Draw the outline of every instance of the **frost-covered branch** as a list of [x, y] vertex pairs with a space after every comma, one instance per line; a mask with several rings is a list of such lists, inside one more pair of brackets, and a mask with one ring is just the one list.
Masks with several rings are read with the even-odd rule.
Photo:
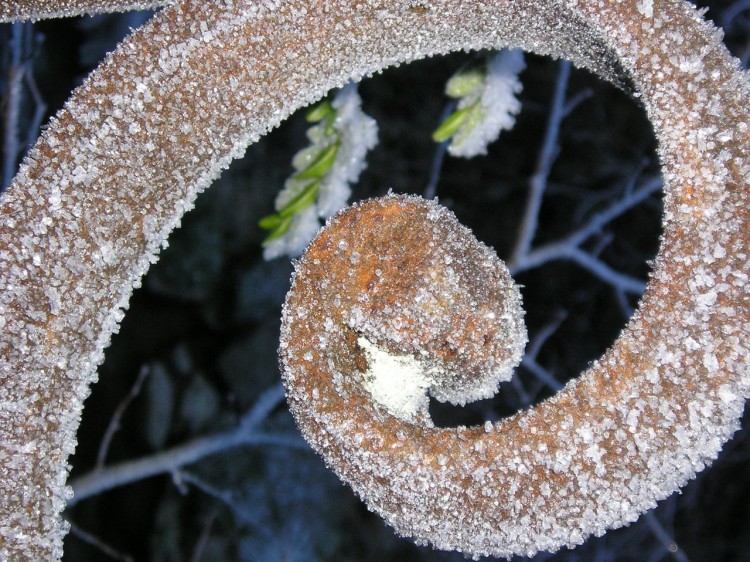
[[148, 374], [148, 368], [142, 367], [133, 385], [128, 393], [116, 408], [108, 425], [103, 437], [96, 457], [95, 470], [101, 470], [104, 466], [111, 442], [116, 432], [120, 429], [121, 419], [130, 404], [140, 393], [142, 385]]
[[538, 379], [554, 391], [562, 390], [563, 384], [557, 380], [553, 373], [541, 366], [538, 362], [538, 357], [541, 349], [547, 341], [557, 330], [562, 322], [565, 318], [566, 314], [559, 314], [558, 316], [541, 329], [529, 343], [525, 354], [522, 361], [521, 366], [527, 369]]
[[539, 213], [551, 169], [558, 150], [557, 143], [561, 124], [565, 114], [565, 97], [570, 71], [569, 62], [561, 60], [544, 138], [534, 171], [529, 181], [529, 190], [525, 209], [514, 249], [508, 262], [509, 268], [513, 272], [518, 264], [529, 251], [537, 229]]
[[582, 226], [561, 240], [550, 242], [526, 252], [515, 259], [509, 267], [514, 274], [537, 267], [554, 260], [570, 260], [576, 263], [619, 291], [634, 294], [641, 294], [645, 286], [645, 282], [616, 271], [590, 253], [583, 250], [580, 246], [592, 236], [601, 232], [606, 225], [644, 201], [662, 187], [661, 178], [652, 178], [633, 190], [629, 190], [621, 197], [604, 210], [594, 215]]
[[68, 506], [72, 506], [81, 501], [109, 490], [161, 474], [178, 473], [181, 469], [202, 459], [241, 446], [269, 445], [308, 449], [307, 445], [296, 436], [283, 434], [259, 432], [257, 428], [274, 408], [283, 400], [284, 395], [283, 388], [279, 385], [263, 393], [254, 407], [245, 414], [236, 427], [217, 434], [199, 438], [146, 457], [96, 469], [71, 481], [73, 496], [68, 502]]

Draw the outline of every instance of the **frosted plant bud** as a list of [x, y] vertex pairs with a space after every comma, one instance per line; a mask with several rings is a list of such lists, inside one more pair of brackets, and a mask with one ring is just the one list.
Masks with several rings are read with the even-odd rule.
[[456, 73], [446, 84], [446, 95], [459, 99], [456, 110], [443, 122], [433, 134], [433, 139], [438, 142], [451, 138], [448, 151], [451, 155], [468, 158], [486, 154], [488, 145], [496, 140], [502, 131], [512, 129], [515, 124], [515, 115], [521, 110], [521, 104], [517, 97], [523, 88], [518, 76], [525, 67], [523, 51], [517, 49], [500, 51], [481, 63], [470, 65]]
[[365, 155], [377, 144], [377, 126], [374, 120], [361, 111], [361, 101], [356, 85], [351, 83], [339, 91], [331, 101], [325, 100], [307, 112], [308, 121], [317, 123], [306, 132], [311, 144], [294, 155], [292, 162], [295, 172], [285, 183], [275, 202], [276, 213], [262, 218], [259, 225], [270, 232], [264, 243], [264, 258], [268, 260], [284, 255], [298, 257], [320, 227], [319, 219], [326, 219], [345, 206], [351, 194], [350, 184], [357, 181], [366, 164]]

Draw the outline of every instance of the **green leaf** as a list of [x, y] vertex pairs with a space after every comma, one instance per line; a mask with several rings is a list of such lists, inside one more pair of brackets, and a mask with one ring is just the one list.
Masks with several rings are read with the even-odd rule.
[[336, 142], [324, 148], [306, 169], [292, 176], [295, 179], [306, 179], [319, 178], [321, 177], [330, 170], [334, 162], [340, 143]]
[[290, 217], [283, 218], [278, 226], [272, 230], [268, 236], [264, 239], [263, 244], [265, 244], [281, 237], [288, 231], [292, 221], [293, 216], [288, 216]]
[[457, 147], [462, 145], [471, 135], [476, 126], [484, 120], [485, 116], [485, 112], [481, 104], [478, 102], [468, 107], [462, 126], [452, 137], [452, 146]]
[[330, 100], [326, 99], [311, 107], [307, 112], [305, 116], [307, 122], [314, 123], [319, 122], [330, 115], [335, 112], [331, 104]]
[[320, 179], [314, 179], [305, 186], [303, 190], [280, 210], [278, 214], [280, 218], [286, 218], [296, 214], [310, 205], [315, 201], [321, 181]]
[[472, 106], [468, 106], [455, 111], [444, 120], [433, 133], [432, 136], [433, 141], [438, 142], [442, 142], [448, 139], [455, 134], [458, 129], [463, 125]]
[[268, 230], [274, 229], [281, 224], [282, 220], [281, 216], [278, 214], [272, 214], [264, 217], [259, 220], [258, 225], [261, 229]]
[[485, 79], [485, 72], [483, 67], [471, 66], [471, 67], [461, 70], [452, 76], [446, 84], [445, 92], [449, 97], [456, 98], [461, 98], [469, 94], [482, 85]]
[[336, 111], [328, 115], [326, 119], [325, 130], [326, 135], [331, 136], [335, 133], [334, 125], [336, 118]]

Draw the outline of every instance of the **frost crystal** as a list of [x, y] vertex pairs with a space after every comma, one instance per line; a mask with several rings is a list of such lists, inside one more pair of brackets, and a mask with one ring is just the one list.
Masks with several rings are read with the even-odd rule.
[[176, 0], [94, 0], [6, 0], [0, 6], [0, 22], [59, 17], [67, 17], [98, 13], [127, 11], [132, 10], [144, 10], [162, 7], [176, 2]]
[[358, 344], [365, 350], [369, 366], [367, 371], [364, 375], [364, 386], [371, 394], [376, 402], [384, 406], [387, 411], [396, 417], [405, 421], [414, 421], [417, 413], [426, 414], [428, 404], [427, 391], [433, 381], [424, 366], [413, 357], [408, 355], [396, 356], [380, 349], [363, 336], [359, 336]]
[[[299, 256], [320, 227], [319, 218], [326, 219], [345, 206], [351, 194], [350, 184], [356, 182], [366, 165], [365, 155], [377, 144], [377, 126], [374, 120], [361, 111], [361, 99], [354, 84], [349, 84], [336, 94], [331, 104], [336, 113], [330, 131], [328, 122], [324, 120], [307, 131], [311, 145], [296, 154], [292, 163], [298, 172], [304, 171], [324, 150], [336, 145], [335, 159], [316, 185], [317, 197], [315, 203], [295, 216], [285, 234], [264, 244], [264, 258], [269, 260], [286, 254], [291, 257]], [[276, 211], [280, 211], [301, 195], [311, 182], [309, 178], [298, 178], [296, 174], [288, 179], [275, 202]]]
[[488, 145], [496, 140], [502, 131], [512, 129], [515, 123], [515, 115], [521, 110], [521, 104], [517, 97], [523, 88], [519, 75], [525, 67], [523, 52], [519, 49], [500, 51], [489, 58], [486, 65], [486, 72], [483, 82], [461, 99], [458, 106], [459, 111], [478, 102], [478, 111], [469, 113], [469, 117], [453, 137], [448, 149], [450, 155], [468, 158], [486, 154]]

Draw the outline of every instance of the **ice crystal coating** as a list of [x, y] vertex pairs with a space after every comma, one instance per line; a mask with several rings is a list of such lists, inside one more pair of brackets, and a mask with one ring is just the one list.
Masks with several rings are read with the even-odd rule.
[[521, 104], [517, 97], [523, 88], [519, 75], [525, 67], [523, 52], [519, 49], [499, 51], [488, 59], [483, 82], [465, 96], [458, 105], [458, 110], [478, 102], [478, 112], [470, 112], [470, 118], [454, 135], [448, 147], [448, 151], [451, 155], [468, 158], [486, 154], [488, 145], [496, 140], [502, 131], [512, 129], [515, 124], [515, 115], [521, 110]]
[[394, 355], [381, 349], [362, 335], [357, 340], [358, 346], [364, 351], [368, 367], [362, 378], [362, 385], [370, 394], [375, 402], [384, 407], [391, 415], [406, 421], [414, 421], [418, 415], [426, 413], [429, 404], [426, 390], [434, 382], [428, 370], [415, 358], [409, 355]]
[[[298, 172], [303, 171], [320, 153], [333, 144], [337, 145], [336, 156], [331, 167], [321, 179], [317, 188], [318, 194], [314, 204], [295, 215], [288, 231], [281, 237], [264, 244], [264, 258], [268, 260], [284, 255], [297, 258], [309, 243], [320, 228], [319, 218], [326, 219], [347, 205], [351, 192], [350, 184], [357, 181], [366, 164], [366, 154], [377, 144], [377, 123], [361, 110], [361, 100], [355, 84], [348, 84], [336, 94], [331, 104], [336, 113], [330, 133], [326, 120], [310, 128], [307, 135], [312, 144], [296, 154], [292, 163]], [[276, 198], [275, 207], [279, 211], [302, 192], [312, 180], [292, 177], [287, 180], [284, 188]]]
[[[499, 382], [510, 379], [513, 369], [519, 362], [527, 340], [520, 295], [504, 264], [445, 208], [415, 197], [392, 196], [355, 205], [334, 217], [306, 251], [295, 270], [294, 282], [284, 316], [291, 323], [283, 329], [282, 350], [288, 338], [298, 338], [297, 330], [318, 334], [315, 348], [355, 358], [359, 382], [386, 411], [400, 419], [429, 421], [427, 394], [440, 400], [460, 404], [495, 395]], [[346, 382], [340, 380], [342, 394], [349, 392]], [[339, 362], [338, 357], [322, 357], [323, 361]], [[350, 376], [343, 363], [341, 369], [342, 376]], [[346, 342], [346, 349], [340, 349], [337, 340]], [[295, 381], [288, 380], [291, 389]]]
[[[442, 430], [377, 415], [375, 404], [358, 393], [341, 397], [336, 390], [347, 383], [345, 372], [324, 366], [310, 382], [299, 376], [311, 370], [291, 338], [286, 336], [287, 378], [299, 381], [288, 394], [306, 433], [333, 469], [400, 532], [436, 546], [475, 554], [526, 554], [581, 543], [586, 536], [628, 523], [705, 468], [736, 429], [750, 384], [749, 197], [750, 88], [746, 77], [721, 44], [719, 33], [686, 1], [547, 0], [394, 2], [390, 0], [236, 0], [223, 2], [182, 2], [165, 9], [132, 35], [78, 89], [43, 134], [0, 202], [0, 559], [53, 560], [60, 557], [65, 526], [60, 516], [68, 496], [65, 481], [83, 401], [132, 290], [195, 197], [244, 148], [295, 110], [318, 99], [329, 90], [396, 63], [453, 50], [515, 48], [567, 58], [612, 81], [634, 87], [643, 100], [658, 139], [665, 183], [664, 236], [651, 279], [638, 311], [612, 348], [576, 381], [546, 403], [495, 425]], [[42, 17], [59, 2], [8, 2], [0, 14]], [[98, 7], [112, 3], [82, 1], [64, 5]], [[324, 333], [308, 334], [307, 343], [317, 343]], [[339, 361], [351, 361], [342, 346]]]
[[19, 21], [28, 19], [32, 20], [46, 18], [80, 16], [78, 15], [135, 10], [146, 10], [176, 3], [177, 0], [150, 0], [143, 1], [131, 0], [15, 0], [15, 1], [7, 0], [0, 5], [0, 22]]

